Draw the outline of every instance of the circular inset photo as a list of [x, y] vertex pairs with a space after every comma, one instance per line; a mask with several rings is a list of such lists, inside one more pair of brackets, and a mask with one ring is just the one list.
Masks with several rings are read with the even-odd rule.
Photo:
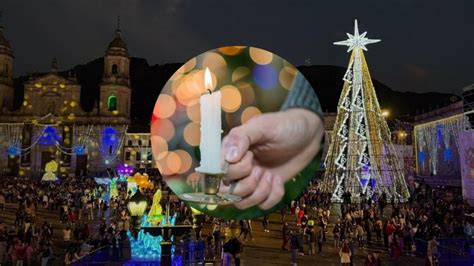
[[324, 131], [322, 110], [316, 94], [310, 84], [296, 68], [281, 57], [260, 48], [241, 46], [227, 46], [206, 52], [190, 60], [174, 73], [162, 90], [156, 102], [152, 116], [151, 133], [153, 156], [164, 179], [176, 195], [196, 209], [212, 216], [230, 219], [250, 219], [270, 213], [289, 203], [303, 191], [314, 176], [320, 164], [320, 153]]

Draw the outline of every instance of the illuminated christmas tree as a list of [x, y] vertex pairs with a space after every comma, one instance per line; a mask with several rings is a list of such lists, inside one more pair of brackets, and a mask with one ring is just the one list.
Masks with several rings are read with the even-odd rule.
[[367, 51], [366, 45], [381, 41], [365, 38], [367, 32], [359, 34], [358, 27], [356, 19], [353, 35], [348, 33], [348, 40], [337, 42], [333, 44], [348, 46], [348, 50], [351, 54], [348, 68], [343, 78], [344, 84], [338, 105], [337, 117], [332, 134], [332, 138], [325, 161], [325, 172], [323, 182], [323, 186], [325, 190], [332, 193], [332, 202], [342, 202], [344, 197], [351, 196], [351, 202], [359, 202], [364, 198], [368, 199], [377, 194], [385, 193], [389, 201], [402, 202], [407, 200], [409, 195], [404, 176], [403, 169], [401, 169], [398, 157], [391, 141], [391, 133], [380, 108], [363, 51]]

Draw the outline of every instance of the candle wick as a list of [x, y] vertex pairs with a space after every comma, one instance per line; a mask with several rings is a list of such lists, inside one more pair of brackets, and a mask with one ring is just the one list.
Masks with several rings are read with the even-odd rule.
[[212, 94], [212, 91], [209, 89], [208, 88], [209, 94]]

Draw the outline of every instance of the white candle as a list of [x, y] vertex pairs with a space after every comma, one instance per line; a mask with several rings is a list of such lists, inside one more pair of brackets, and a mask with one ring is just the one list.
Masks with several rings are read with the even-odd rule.
[[210, 92], [212, 88], [212, 79], [209, 70], [206, 69], [205, 77], [206, 83], [206, 90], [210, 91], [204, 94], [200, 98], [200, 110], [201, 114], [200, 129], [200, 151], [201, 157], [200, 166], [195, 170], [198, 172], [212, 174], [223, 173], [220, 164], [221, 140], [221, 91], [214, 92]]

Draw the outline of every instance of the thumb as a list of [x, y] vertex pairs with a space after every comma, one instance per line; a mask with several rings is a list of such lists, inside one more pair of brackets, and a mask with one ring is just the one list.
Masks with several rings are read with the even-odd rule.
[[[260, 142], [264, 139], [265, 129], [265, 119], [256, 119], [251, 120], [247, 123], [237, 127], [234, 127], [224, 139], [222, 147], [222, 155], [225, 161], [229, 163], [234, 163], [239, 162], [249, 149], [252, 145]], [[261, 117], [263, 118], [263, 114]]]

